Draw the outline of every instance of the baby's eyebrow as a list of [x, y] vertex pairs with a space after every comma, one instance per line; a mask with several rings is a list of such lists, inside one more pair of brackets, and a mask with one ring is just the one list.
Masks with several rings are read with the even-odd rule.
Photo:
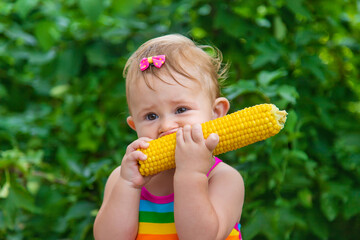
[[155, 113], [154, 107], [152, 106], [148, 106], [150, 107], [145, 107], [139, 110], [135, 115], [139, 117], [141, 117], [146, 114], [154, 112]]
[[172, 98], [171, 103], [175, 105], [182, 104], [192, 104], [193, 102], [187, 100], [181, 99], [173, 99]]

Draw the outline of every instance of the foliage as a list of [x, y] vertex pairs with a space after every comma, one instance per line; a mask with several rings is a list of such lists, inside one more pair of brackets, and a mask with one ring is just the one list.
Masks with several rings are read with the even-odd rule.
[[232, 101], [232, 111], [259, 103], [270, 102], [289, 112], [285, 129], [273, 138], [221, 156], [225, 160], [240, 171], [246, 183], [246, 196], [241, 223], [244, 239], [349, 239], [356, 235], [360, 226], [360, 126], [359, 122], [360, 106], [359, 64], [360, 2], [353, 0], [316, 1], [304, 0], [135, 0], [131, 1], [93, 0], [16, 0], [2, 0], [0, 7], [0, 239], [92, 239], [92, 225], [101, 201], [105, 182], [110, 172], [120, 164], [126, 145], [137, 137], [126, 125], [127, 110], [122, 71], [127, 57], [142, 43], [152, 37], [175, 32], [185, 34], [200, 43], [217, 46], [232, 67], [223, 93]]

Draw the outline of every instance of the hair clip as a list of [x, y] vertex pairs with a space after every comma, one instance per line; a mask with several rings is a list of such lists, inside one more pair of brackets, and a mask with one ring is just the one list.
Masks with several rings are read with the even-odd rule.
[[154, 56], [146, 58], [144, 58], [140, 61], [140, 65], [139, 66], [141, 70], [142, 71], [146, 70], [150, 65], [151, 64], [152, 64], [156, 67], [159, 68], [164, 64], [165, 60], [165, 55], [157, 55], [159, 56]]

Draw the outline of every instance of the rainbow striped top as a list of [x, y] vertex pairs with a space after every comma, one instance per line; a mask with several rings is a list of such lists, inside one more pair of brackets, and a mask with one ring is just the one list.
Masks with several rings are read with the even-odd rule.
[[[179, 240], [177, 234], [174, 221], [174, 193], [166, 196], [157, 196], [153, 195], [143, 186], [141, 193], [140, 203], [139, 210], [139, 226], [138, 231], [137, 240]], [[241, 239], [240, 224], [237, 224], [229, 235], [225, 240], [236, 240]], [[216, 162], [210, 171], [222, 160], [216, 158]]]

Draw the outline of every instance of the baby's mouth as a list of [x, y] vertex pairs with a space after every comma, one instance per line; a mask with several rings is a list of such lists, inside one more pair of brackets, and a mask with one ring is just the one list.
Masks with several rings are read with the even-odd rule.
[[176, 129], [172, 129], [162, 133], [158, 136], [158, 138], [171, 134], [175, 132], [177, 132], [178, 128], [174, 128]]

